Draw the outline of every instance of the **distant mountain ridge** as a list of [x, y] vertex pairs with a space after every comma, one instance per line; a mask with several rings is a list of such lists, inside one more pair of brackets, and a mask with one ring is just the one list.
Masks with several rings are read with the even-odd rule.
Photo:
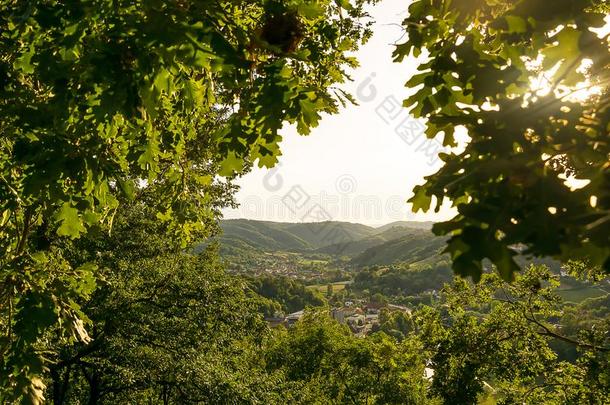
[[427, 230], [431, 230], [434, 222], [430, 221], [396, 221], [375, 228], [379, 231], [384, 231], [395, 227], [402, 228], [422, 229]]
[[377, 247], [394, 240], [400, 240], [410, 236], [425, 239], [434, 237], [430, 231], [420, 229], [398, 226], [394, 226], [390, 228], [384, 228], [380, 232], [380, 228], [375, 228], [377, 232], [372, 235], [362, 239], [353, 240], [346, 243], [339, 243], [319, 248], [318, 252], [330, 254], [337, 254], [350, 256], [355, 256], [363, 253], [367, 250]]
[[377, 228], [355, 223], [333, 221], [310, 223], [288, 223], [239, 219], [232, 219], [219, 222], [224, 233], [220, 236], [221, 245], [233, 254], [246, 253], [253, 250], [267, 252], [284, 251], [318, 253], [349, 257], [354, 265], [362, 266], [376, 264], [390, 264], [397, 261], [424, 261], [433, 257], [437, 259], [446, 239], [433, 235], [431, 231], [432, 222], [398, 221]]
[[373, 265], [387, 265], [398, 262], [406, 262], [411, 263], [418, 262], [435, 261], [439, 259], [446, 243], [446, 238], [436, 236], [427, 230], [419, 229], [410, 233], [387, 241], [376, 246], [372, 246], [356, 256], [351, 261], [352, 264], [361, 267]]
[[[232, 219], [219, 222], [223, 232], [218, 238], [221, 246], [221, 253], [226, 257], [255, 258], [267, 253], [280, 252], [291, 252], [309, 254], [322, 254], [337, 258], [341, 257], [356, 268], [378, 265], [388, 265], [396, 263], [407, 263], [430, 264], [449, 259], [442, 252], [446, 245], [447, 237], [438, 237], [431, 232], [432, 222], [399, 221], [377, 227], [354, 223], [334, 221], [311, 223], [288, 223], [239, 219]], [[515, 258], [522, 267], [530, 263], [544, 263], [557, 273], [562, 269], [560, 263], [550, 259], [539, 259], [521, 256]]]
[[309, 223], [288, 223], [239, 219], [222, 220], [220, 224], [223, 231], [221, 241], [229, 239], [239, 239], [249, 244], [253, 247], [263, 250], [293, 250], [297, 251], [314, 250], [338, 243], [345, 243], [369, 237], [376, 233], [376, 229], [365, 225], [346, 222], [336, 222], [332, 221]]

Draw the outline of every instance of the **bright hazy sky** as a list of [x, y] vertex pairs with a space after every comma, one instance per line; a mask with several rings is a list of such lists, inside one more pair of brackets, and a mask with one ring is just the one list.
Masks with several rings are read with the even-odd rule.
[[[256, 168], [237, 182], [241, 187], [236, 197], [241, 207], [224, 211], [225, 218], [241, 218], [293, 222], [309, 222], [323, 220], [351, 221], [372, 225], [379, 225], [398, 220], [446, 220], [456, 212], [447, 206], [438, 213], [412, 213], [406, 202], [414, 186], [423, 183], [424, 176], [435, 172], [441, 166], [434, 152], [441, 146], [435, 141], [425, 141], [422, 124], [414, 120], [398, 105], [408, 94], [403, 84], [415, 73], [418, 62], [414, 59], [406, 59], [402, 64], [392, 63], [393, 43], [402, 40], [402, 30], [399, 25], [406, 15], [409, 0], [386, 0], [369, 10], [375, 21], [374, 35], [357, 55], [361, 65], [353, 74], [354, 82], [343, 86], [359, 100], [359, 106], [349, 106], [336, 115], [323, 117], [321, 124], [307, 137], [299, 136], [293, 127], [285, 127], [282, 132], [280, 164], [271, 170]], [[606, 26], [595, 31], [601, 37], [610, 32], [610, 14], [606, 19]], [[463, 145], [467, 138], [465, 132], [456, 131], [456, 140]], [[568, 184], [579, 182], [574, 179], [567, 179]]]
[[[413, 58], [399, 64], [391, 61], [392, 43], [401, 39], [402, 31], [399, 24], [405, 16], [409, 2], [404, 0], [387, 0], [369, 10], [375, 21], [374, 35], [357, 55], [361, 66], [353, 74], [354, 82], [343, 86], [359, 99], [359, 106], [348, 106], [335, 116], [324, 116], [319, 126], [308, 136], [299, 136], [293, 127], [285, 127], [282, 132], [280, 165], [273, 169], [255, 169], [237, 182], [241, 187], [236, 197], [241, 207], [224, 211], [225, 218], [241, 218], [293, 222], [308, 222], [327, 219], [378, 225], [399, 220], [442, 220], [453, 216], [448, 208], [439, 213], [413, 214], [406, 202], [414, 185], [423, 183], [423, 177], [436, 171], [441, 166], [433, 151], [441, 146], [435, 141], [425, 141], [424, 127], [397, 106], [407, 95], [404, 84], [414, 72], [417, 64]], [[402, 128], [403, 139], [396, 132], [396, 127]]]

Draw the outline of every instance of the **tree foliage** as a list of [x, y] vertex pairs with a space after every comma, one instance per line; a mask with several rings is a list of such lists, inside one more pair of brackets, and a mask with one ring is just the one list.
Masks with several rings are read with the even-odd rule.
[[[329, 318], [326, 310], [319, 308], [307, 311], [304, 317], [286, 331], [279, 329], [263, 349], [264, 369], [274, 376], [286, 401], [290, 403], [330, 403], [473, 404], [487, 401], [500, 404], [534, 404], [581, 403], [604, 404], [610, 392], [610, 341], [608, 333], [610, 313], [604, 304], [608, 296], [576, 305], [565, 304], [558, 294], [559, 278], [545, 266], [530, 266], [511, 283], [505, 282], [496, 273], [488, 273], [476, 284], [458, 277], [444, 288], [434, 305], [420, 305], [409, 314], [403, 311], [382, 311], [380, 328], [370, 336], [356, 337], [344, 326]], [[560, 342], [575, 350], [572, 358], [564, 358]]]
[[[408, 403], [476, 401], [488, 379], [497, 387], [497, 397], [506, 402], [603, 402], [609, 392], [607, 319], [577, 322], [576, 318], [606, 316], [590, 308], [604, 299], [563, 312], [552, 290], [553, 278], [543, 269], [532, 269], [509, 286], [493, 275], [485, 275], [479, 287], [460, 281], [446, 293], [442, 307], [424, 308], [413, 317], [389, 316], [384, 330], [367, 339], [358, 338], [323, 314], [311, 312], [291, 330], [277, 330], [270, 339], [256, 310], [261, 306], [242, 282], [224, 274], [211, 249], [196, 257], [187, 250], [192, 241], [215, 233], [220, 208], [232, 202], [233, 179], [255, 165], [272, 167], [280, 154], [278, 129], [292, 123], [302, 135], [317, 125], [323, 113], [334, 113], [352, 97], [337, 88], [357, 62], [350, 54], [370, 35], [363, 0], [145, 1], [94, 0], [74, 2], [2, 0], [0, 12], [0, 402], [42, 404], [48, 384], [55, 403], [72, 402], [257, 403]], [[406, 103], [418, 117], [427, 117], [430, 137], [442, 131], [446, 145], [453, 145], [455, 128], [464, 126], [471, 138], [463, 153], [443, 156], [445, 166], [415, 190], [414, 209], [429, 209], [433, 197], [450, 197], [460, 212], [452, 221], [435, 226], [435, 232], [451, 235], [448, 248], [456, 273], [481, 278], [481, 259], [490, 258], [505, 279], [511, 279], [516, 267], [512, 245], [524, 243], [528, 254], [587, 258], [593, 266], [609, 266], [608, 65], [608, 43], [589, 29], [601, 26], [608, 6], [602, 1], [556, 2], [551, 9], [540, 0], [502, 1], [418, 0], [404, 23], [410, 40], [396, 49], [395, 59], [426, 49], [430, 58], [408, 85], [419, 89]], [[285, 296], [284, 307], [320, 299], [297, 287], [269, 284], [270, 291]], [[562, 361], [548, 344], [558, 340], [579, 348], [572, 362]], [[563, 183], [561, 175], [589, 181], [575, 192]], [[532, 89], [531, 81], [549, 75], [548, 93]], [[575, 100], [580, 85], [597, 88], [598, 94]], [[435, 371], [431, 382], [423, 376], [428, 365]], [[590, 266], [573, 268], [584, 275]], [[372, 301], [387, 301], [377, 292]]]
[[[282, 312], [296, 312], [308, 306], [324, 306], [326, 302], [323, 296], [317, 290], [309, 289], [302, 283], [284, 276], [260, 276], [256, 277], [247, 277], [246, 280], [250, 288], [260, 296], [271, 299], [281, 305]], [[274, 314], [268, 314], [270, 317]]]
[[[452, 235], [446, 249], [452, 256], [455, 273], [480, 279], [482, 271], [482, 260], [486, 258], [494, 263], [504, 279], [510, 280], [518, 267], [513, 258], [516, 244], [521, 244], [526, 254], [561, 258], [586, 258], [592, 266], [602, 266], [610, 272], [610, 150], [608, 134], [610, 127], [610, 52], [607, 34], [603, 38], [596, 30], [605, 25], [609, 10], [607, 2], [598, 0], [549, 2], [541, 0], [500, 1], [484, 0], [417, 0], [409, 6], [409, 15], [402, 23], [409, 39], [395, 48], [394, 59], [400, 61], [409, 54], [426, 56], [418, 71], [406, 84], [417, 91], [403, 103], [415, 116], [427, 119], [427, 136], [441, 135], [446, 146], [456, 146], [455, 132], [464, 128], [470, 138], [463, 151], [441, 154], [444, 165], [438, 172], [426, 178], [426, 183], [415, 188], [411, 201], [414, 210], [429, 210], [434, 197], [437, 211], [445, 197], [450, 199], [459, 212], [452, 220], [434, 226], [435, 233]], [[565, 182], [565, 178], [578, 179], [580, 188]]]
[[206, 401], [216, 403], [227, 403], [238, 399], [243, 403], [261, 401], [269, 391], [264, 377], [253, 372], [252, 362], [258, 362], [256, 353], [267, 332], [261, 315], [256, 312], [256, 301], [246, 295], [246, 285], [225, 273], [219, 261], [216, 249], [212, 246], [197, 256], [182, 252], [179, 243], [164, 235], [163, 224], [154, 219], [147, 219], [147, 209], [132, 205], [117, 216], [112, 236], [91, 234], [67, 245], [70, 259], [77, 265], [79, 261], [95, 261], [100, 267], [100, 285], [92, 297], [81, 304], [92, 324], [91, 341], [85, 344], [66, 342], [56, 338], [53, 332], [47, 334], [48, 349], [53, 355], [48, 376], [50, 396], [55, 404], [82, 403], [146, 403], [160, 398], [162, 403], [186, 403]]
[[186, 246], [195, 238], [212, 233], [218, 212], [232, 186], [225, 180], [245, 171], [252, 164], [271, 167], [279, 154], [279, 129], [286, 123], [295, 124], [302, 135], [317, 125], [321, 114], [337, 112], [339, 105], [351, 99], [334, 86], [348, 78], [347, 70], [357, 63], [349, 54], [369, 35], [362, 2], [293, 0], [285, 2], [267, 1], [130, 1], [36, 2], [3, 0], [0, 4], [0, 259], [0, 328], [0, 387], [7, 387], [8, 399], [23, 397], [36, 404], [42, 401], [43, 384], [40, 377], [47, 365], [37, 346], [45, 331], [55, 323], [61, 324], [65, 338], [85, 343], [90, 339], [82, 323], [87, 320], [78, 303], [93, 294], [97, 271], [92, 263], [73, 268], [57, 244], [63, 239], [76, 239], [89, 232], [110, 231], [117, 212], [125, 202], [145, 200], [155, 218], [168, 224], [167, 231]]
[[416, 340], [410, 340], [399, 343], [385, 334], [380, 334], [372, 338], [366, 339], [355, 337], [345, 325], [341, 325], [332, 320], [327, 314], [311, 311], [286, 333], [277, 336], [266, 350], [266, 370], [280, 372], [282, 385], [280, 387], [289, 403], [386, 404], [419, 404], [426, 403], [426, 383], [423, 377], [425, 360]]
[[370, 294], [381, 293], [387, 296], [393, 296], [402, 297], [410, 295], [415, 295], [427, 290], [433, 290], [440, 289], [445, 283], [452, 281], [452, 273], [448, 261], [439, 260], [438, 262], [430, 265], [425, 265], [391, 266], [379, 269], [375, 267], [367, 268], [361, 270], [355, 275], [353, 284], [349, 286], [350, 289], [363, 291], [368, 290]]
[[[485, 274], [478, 285], [474, 285], [458, 278], [444, 289], [440, 308], [424, 307], [415, 313], [416, 333], [420, 338], [430, 360], [429, 367], [434, 371], [429, 394], [442, 398], [444, 403], [475, 403], [488, 392], [501, 404], [524, 403], [586, 403], [603, 404], [610, 393], [610, 377], [608, 373], [610, 357], [610, 342], [608, 334], [610, 315], [606, 307], [596, 315], [586, 317], [588, 325], [581, 324], [574, 328], [565, 327], [557, 321], [567, 322], [572, 312], [585, 310], [588, 304], [580, 305], [574, 309], [567, 307], [557, 294], [558, 279], [544, 266], [531, 266], [512, 283], [503, 282], [497, 274]], [[577, 355], [570, 362], [560, 358], [554, 348], [562, 342], [577, 350]]]

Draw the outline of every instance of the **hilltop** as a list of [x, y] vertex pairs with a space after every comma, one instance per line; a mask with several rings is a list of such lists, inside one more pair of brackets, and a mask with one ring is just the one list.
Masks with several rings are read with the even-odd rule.
[[224, 255], [247, 257], [257, 253], [289, 252], [313, 255], [325, 255], [333, 257], [346, 257], [353, 266], [365, 266], [379, 264], [391, 264], [397, 262], [414, 262], [432, 260], [438, 257], [446, 239], [431, 234], [431, 222], [398, 221], [379, 227], [373, 227], [361, 224], [337, 221], [310, 223], [288, 223], [239, 219], [231, 219], [220, 222], [223, 232], [219, 239]]

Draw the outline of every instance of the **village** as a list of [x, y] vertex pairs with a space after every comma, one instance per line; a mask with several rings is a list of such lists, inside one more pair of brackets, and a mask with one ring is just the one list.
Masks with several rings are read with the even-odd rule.
[[[329, 311], [330, 316], [335, 320], [340, 323], [348, 326], [355, 336], [364, 337], [380, 330], [380, 315], [383, 310], [392, 312], [397, 311], [410, 315], [412, 310], [407, 307], [401, 305], [367, 302], [363, 300], [356, 300], [352, 301], [345, 301], [342, 306], [331, 308]], [[285, 315], [277, 314], [277, 316], [265, 318], [270, 327], [291, 327], [305, 315], [305, 309]]]

